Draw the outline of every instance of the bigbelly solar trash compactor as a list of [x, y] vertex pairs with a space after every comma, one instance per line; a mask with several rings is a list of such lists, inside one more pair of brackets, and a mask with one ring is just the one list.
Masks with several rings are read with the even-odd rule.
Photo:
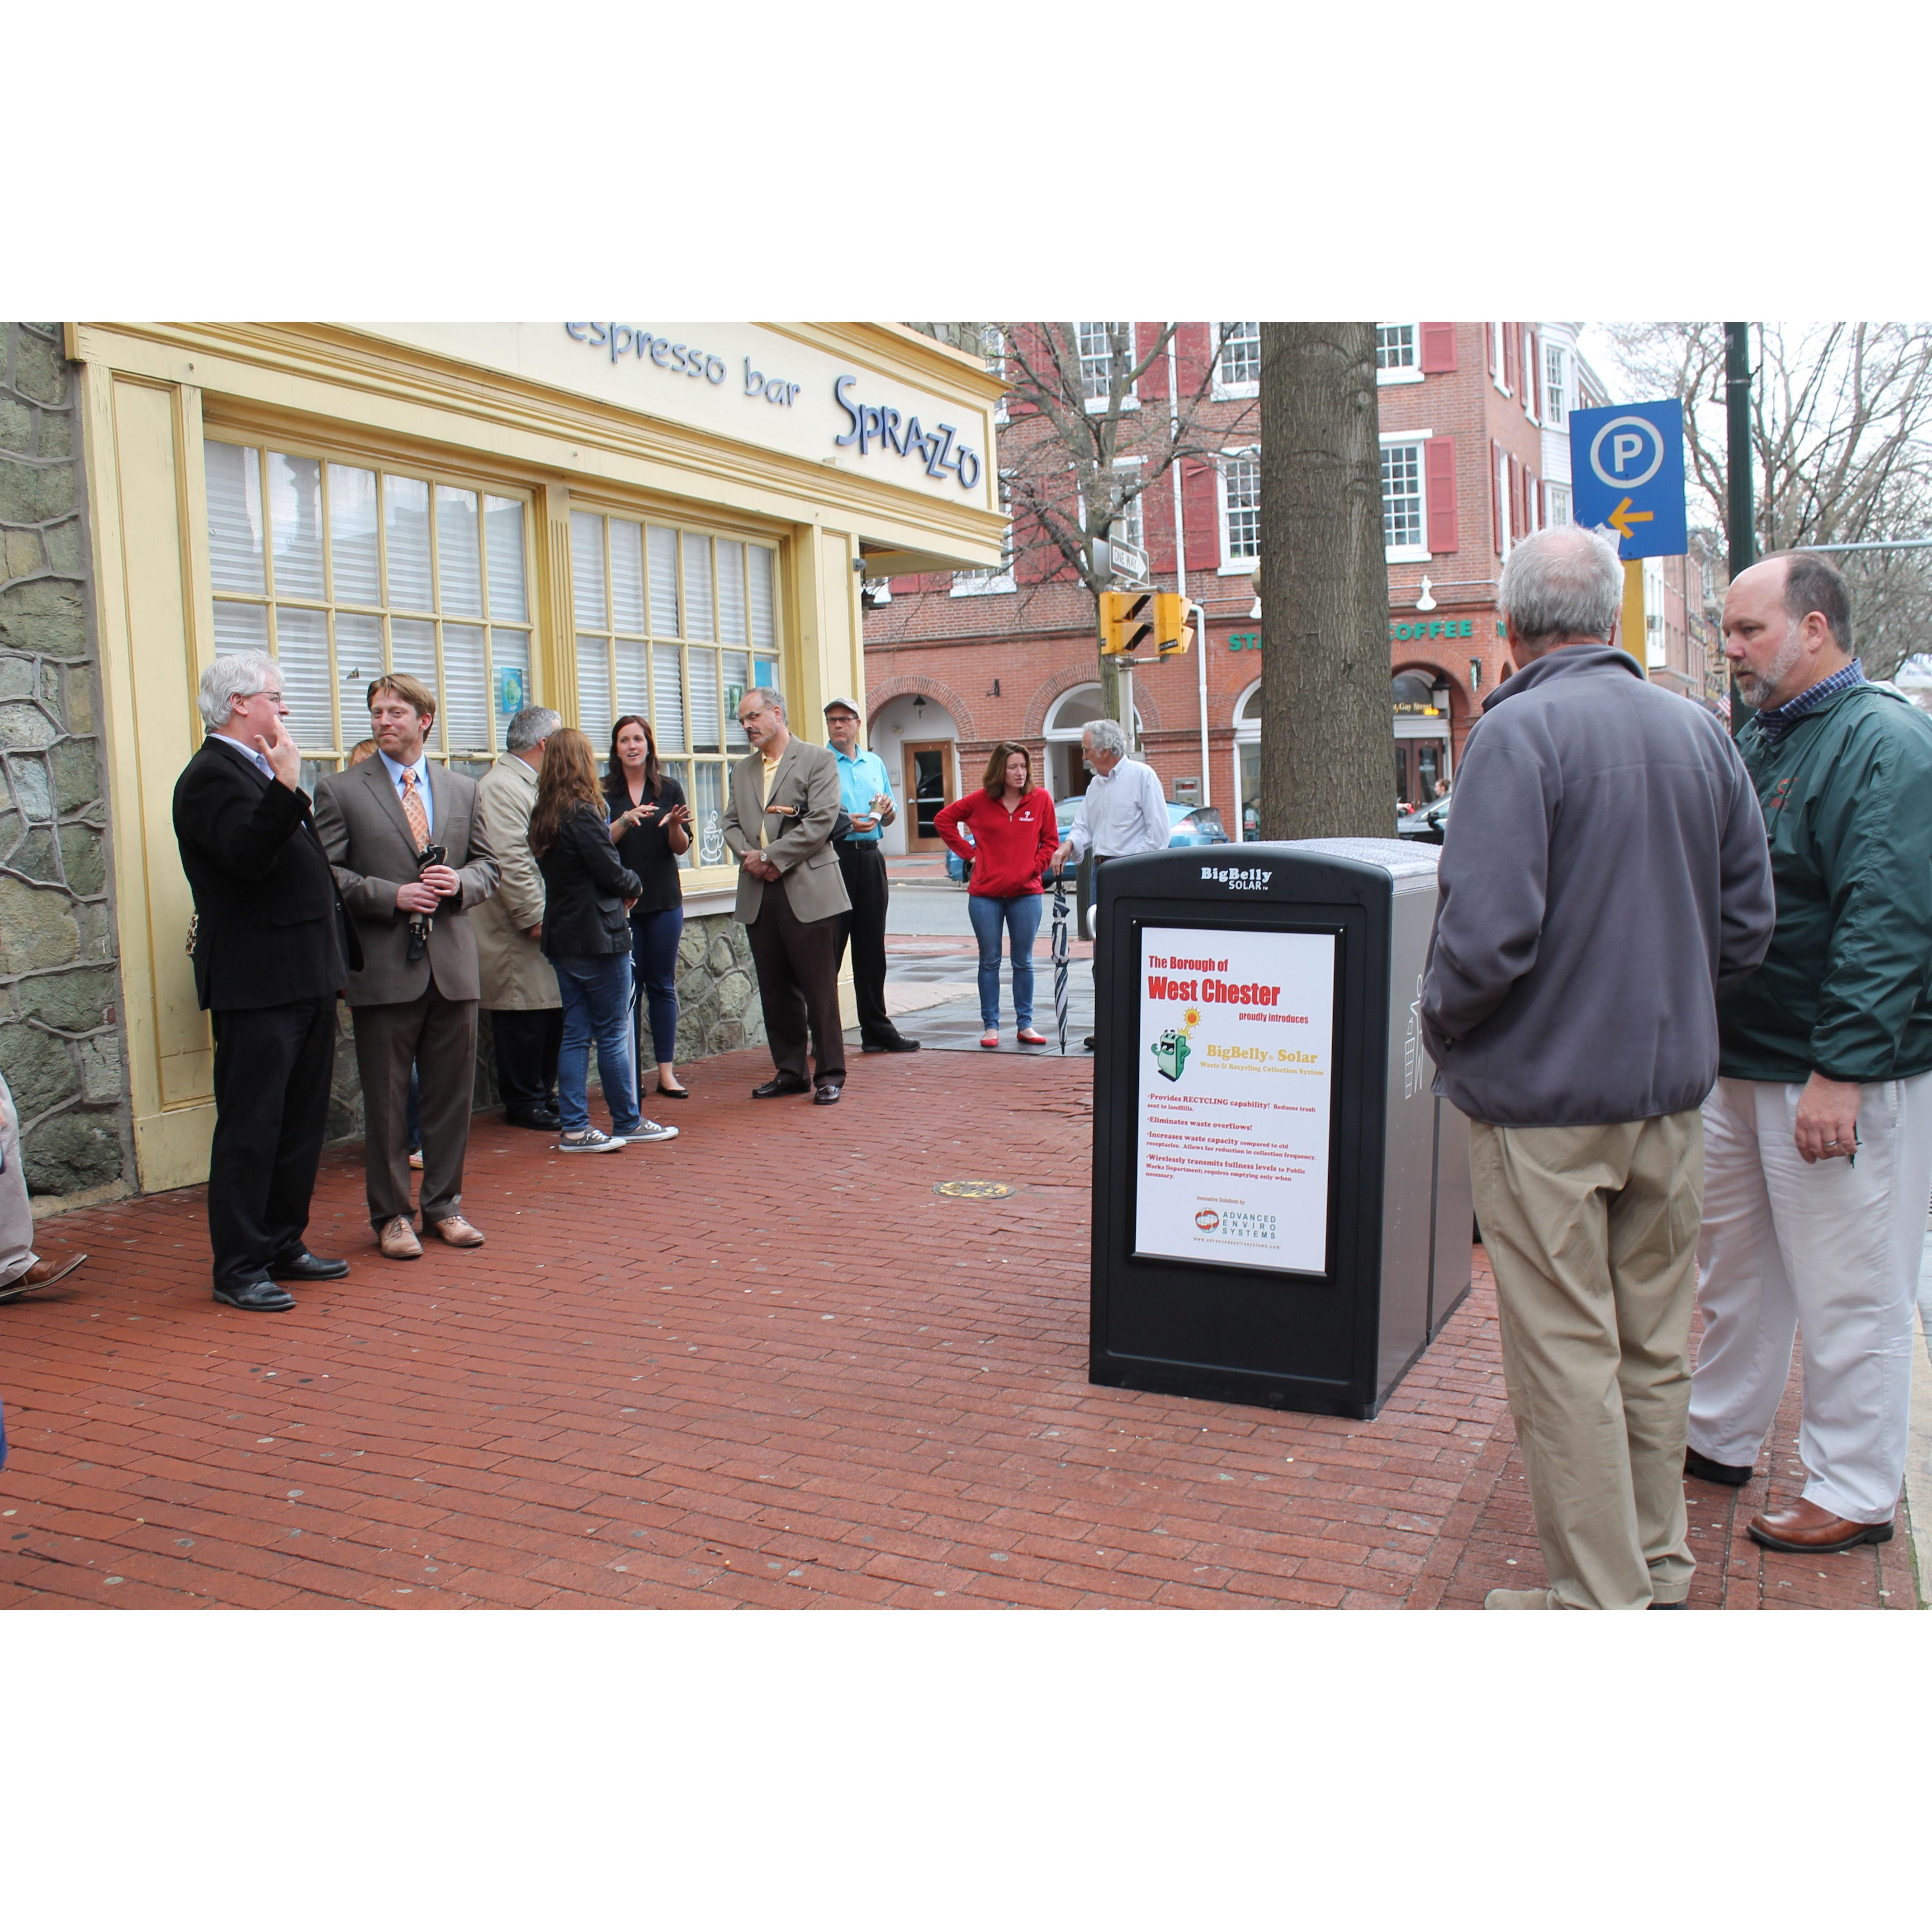
[[1419, 1000], [1436, 896], [1436, 849], [1387, 838], [1175, 848], [1108, 862], [1100, 871], [1090, 1378], [1094, 1382], [1311, 1412], [1372, 1418], [1470, 1288], [1472, 1214], [1467, 1120], [1430, 1091], [1434, 1072], [1420, 1034]]

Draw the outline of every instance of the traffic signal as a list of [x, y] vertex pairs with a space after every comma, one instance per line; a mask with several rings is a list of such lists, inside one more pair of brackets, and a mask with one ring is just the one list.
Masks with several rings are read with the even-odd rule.
[[1147, 591], [1110, 591], [1100, 593], [1100, 609], [1102, 655], [1130, 654], [1154, 634], [1155, 593]]
[[1200, 605], [1180, 593], [1158, 592], [1154, 622], [1154, 637], [1158, 658], [1162, 659], [1185, 654], [1203, 630], [1204, 619]]

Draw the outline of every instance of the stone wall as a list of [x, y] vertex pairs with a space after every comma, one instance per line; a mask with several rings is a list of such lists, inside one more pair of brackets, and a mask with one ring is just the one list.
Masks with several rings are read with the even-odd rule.
[[678, 958], [679, 1025], [676, 1049], [680, 1064], [763, 1042], [765, 1035], [746, 928], [728, 913], [689, 919], [684, 927]]
[[64, 356], [58, 323], [0, 323], [0, 1064], [22, 1122], [26, 1177], [33, 1194], [97, 1198], [130, 1190], [134, 1175], [114, 922], [110, 898], [104, 766], [76, 381]]

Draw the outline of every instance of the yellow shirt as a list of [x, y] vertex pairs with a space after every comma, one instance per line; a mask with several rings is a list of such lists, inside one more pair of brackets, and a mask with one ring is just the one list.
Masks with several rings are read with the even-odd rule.
[[[760, 808], [769, 798], [772, 778], [783, 755], [782, 752], [778, 758], [761, 757], [763, 771], [760, 801]], [[769, 842], [769, 816], [761, 811], [759, 848], [762, 851]]]

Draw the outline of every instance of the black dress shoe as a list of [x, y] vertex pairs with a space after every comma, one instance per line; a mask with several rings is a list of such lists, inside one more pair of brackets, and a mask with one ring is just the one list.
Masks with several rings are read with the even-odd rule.
[[1083, 1044], [1085, 1050], [1090, 1052], [1094, 1050], [1096, 1044], [1096, 1036], [1090, 1035], [1084, 1037]]
[[1684, 1474], [1704, 1481], [1726, 1486], [1740, 1487], [1749, 1482], [1754, 1474], [1754, 1466], [1726, 1466], [1705, 1456], [1687, 1445], [1684, 1466]]
[[836, 1103], [841, 1098], [842, 1086], [838, 1082], [821, 1081], [816, 1084], [813, 1096], [815, 1105], [826, 1105]]
[[284, 1260], [272, 1263], [268, 1271], [271, 1276], [280, 1280], [315, 1282], [337, 1280], [346, 1276], [351, 1270], [346, 1260], [320, 1257], [304, 1250]]
[[506, 1110], [503, 1117], [506, 1124], [518, 1127], [545, 1132], [555, 1132], [561, 1130], [560, 1115], [554, 1110], [529, 1109]]
[[896, 1034], [889, 1039], [862, 1043], [862, 1051], [868, 1053], [884, 1052], [908, 1052], [921, 1050], [922, 1042]]
[[213, 1298], [218, 1301], [246, 1312], [284, 1312], [293, 1309], [296, 1304], [294, 1298], [272, 1280], [265, 1279], [225, 1288], [218, 1284], [213, 1289]]
[[760, 1099], [801, 1094], [811, 1090], [809, 1084], [793, 1076], [779, 1075], [772, 1079], [755, 1087], [752, 1090], [752, 1097]]

